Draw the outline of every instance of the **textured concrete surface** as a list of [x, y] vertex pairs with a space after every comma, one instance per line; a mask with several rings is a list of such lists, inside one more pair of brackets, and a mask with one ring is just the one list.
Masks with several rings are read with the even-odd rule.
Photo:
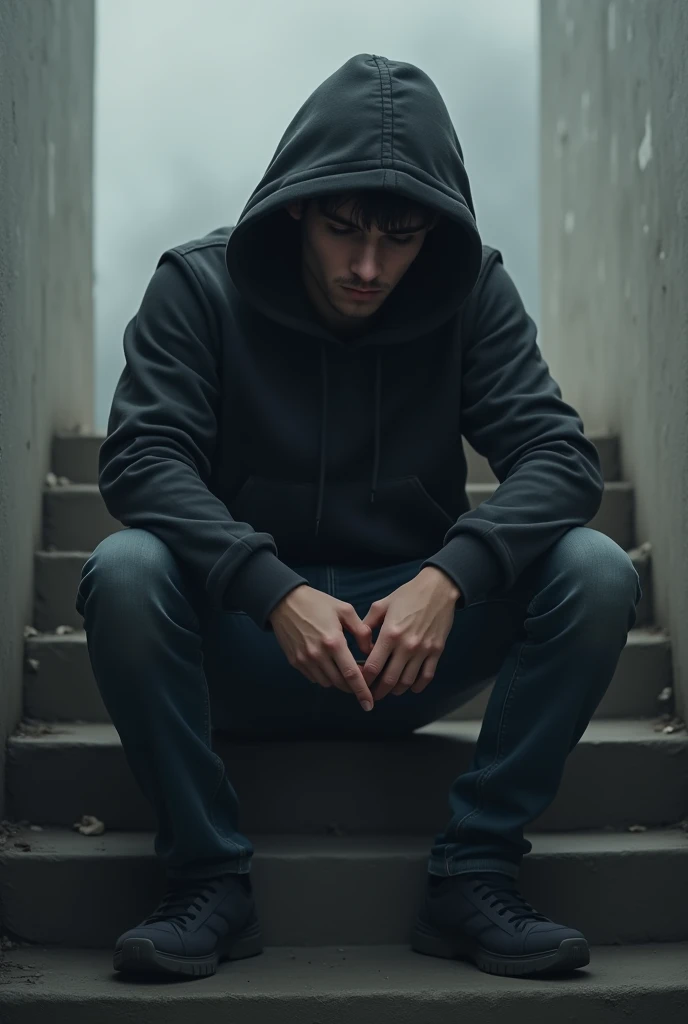
[[620, 434], [622, 476], [636, 485], [636, 543], [652, 542], [656, 621], [668, 628], [675, 640], [674, 657], [676, 684], [685, 717], [688, 700], [688, 529], [688, 256], [688, 4], [681, 0], [541, 0], [541, 209], [542, 349], [554, 375], [562, 382], [563, 396], [579, 410], [588, 433], [606, 429]]
[[[91, 226], [92, 214], [92, 154], [93, 0], [3, 0], [0, 4], [0, 576], [0, 747], [22, 711], [23, 626], [32, 622], [34, 550], [41, 545], [42, 488], [50, 465], [53, 430], [68, 430], [78, 421], [91, 424], [93, 409]], [[3, 760], [0, 756], [0, 818], [4, 791]]]
[[[424, 889], [432, 835], [255, 835], [251, 870], [263, 939], [267, 945], [325, 945], [344, 942], [374, 945], [407, 941]], [[607, 944], [688, 941], [688, 836], [679, 828], [642, 832], [530, 833], [533, 849], [523, 862], [520, 881], [525, 898], [553, 919], [581, 929], [592, 944]], [[36, 833], [24, 827], [0, 855], [0, 895], [7, 935], [33, 942], [97, 948], [113, 947], [117, 936], [151, 913], [164, 892], [164, 873], [154, 854], [152, 833], [109, 831], [100, 836], [84, 836], [64, 827]]]
[[190, 981], [129, 981], [113, 972], [111, 951], [22, 949], [7, 952], [5, 966], [0, 961], [0, 1014], [3, 1024], [24, 1024], [49, 1018], [51, 1024], [115, 1024], [137, 1020], [151, 1024], [226, 1023], [257, 1024], [401, 1024], [505, 1024], [553, 1024], [555, 1020], [593, 1024], [645, 1024], [656, 1019], [665, 1024], [685, 1024], [688, 1001], [688, 943], [627, 948], [593, 947], [589, 966], [566, 978], [544, 980], [499, 978], [479, 972], [472, 964], [429, 957], [402, 946], [267, 947], [263, 953], [247, 960], [221, 964], [216, 975]]
[[[469, 766], [481, 722], [438, 720], [402, 738], [375, 738], [374, 711], [364, 719], [356, 738], [328, 737], [326, 720], [321, 715], [301, 737], [255, 734], [231, 737], [221, 731], [213, 734], [213, 749], [224, 762], [228, 777], [240, 800], [242, 828], [250, 832], [319, 833], [332, 822], [348, 833], [434, 832], [448, 823], [448, 791], [456, 776]], [[593, 720], [566, 761], [563, 778], [553, 803], [532, 825], [533, 830], [551, 830], [672, 824], [684, 817], [688, 798], [688, 737], [684, 731], [666, 735], [655, 731], [649, 721], [627, 720]], [[111, 828], [152, 828], [155, 814], [142, 795], [127, 764], [118, 733], [113, 725], [60, 723], [42, 736], [12, 736], [9, 742], [7, 772], [9, 805], [16, 821], [25, 817], [36, 824], [70, 824], [84, 813], [95, 814]], [[307, 799], [294, 798], [306, 788]]]

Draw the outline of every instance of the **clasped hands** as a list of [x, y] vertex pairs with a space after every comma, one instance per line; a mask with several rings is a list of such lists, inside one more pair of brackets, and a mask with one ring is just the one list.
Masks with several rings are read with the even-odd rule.
[[[398, 695], [409, 689], [419, 694], [431, 681], [453, 622], [456, 601], [460, 596], [459, 590], [449, 576], [435, 566], [426, 566], [411, 580], [384, 598], [373, 603], [364, 619], [360, 619], [353, 606], [303, 584], [290, 591], [277, 605], [269, 619], [276, 637], [290, 664], [312, 681], [324, 687], [334, 686], [356, 696], [364, 710], [371, 710], [374, 702], [381, 700], [390, 692]], [[366, 663], [358, 667], [343, 635], [342, 626], [355, 636], [360, 650], [367, 655]], [[377, 641], [372, 643], [372, 630], [381, 626]], [[374, 694], [371, 684], [377, 680], [378, 685]]]
[[[374, 695], [376, 703], [390, 693], [400, 695], [409, 689], [416, 694], [422, 692], [433, 679], [437, 665], [453, 623], [456, 603], [461, 594], [451, 579], [438, 568], [427, 566], [420, 571], [417, 576], [384, 598], [373, 603], [362, 622], [371, 632], [367, 650], [359, 643], [362, 652], [367, 654], [367, 659], [361, 670], [368, 687], [378, 680]], [[382, 625], [376, 643], [372, 645], [372, 630]]]

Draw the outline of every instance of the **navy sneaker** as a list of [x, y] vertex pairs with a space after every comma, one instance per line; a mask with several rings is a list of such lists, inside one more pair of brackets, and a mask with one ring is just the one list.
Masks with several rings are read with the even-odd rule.
[[124, 932], [116, 942], [113, 961], [114, 969], [122, 972], [202, 976], [214, 974], [219, 961], [239, 959], [256, 955], [263, 951], [262, 941], [249, 874], [228, 873], [210, 878], [192, 879], [168, 879], [167, 890], [157, 909], [136, 927]]
[[445, 958], [471, 960], [480, 970], [493, 974], [512, 976], [529, 976], [569, 972], [587, 965], [591, 959], [588, 944], [580, 931], [557, 924], [533, 909], [521, 895], [514, 880], [505, 875], [487, 874], [464, 874], [446, 877], [428, 875], [424, 902], [417, 917], [410, 944], [416, 952]]

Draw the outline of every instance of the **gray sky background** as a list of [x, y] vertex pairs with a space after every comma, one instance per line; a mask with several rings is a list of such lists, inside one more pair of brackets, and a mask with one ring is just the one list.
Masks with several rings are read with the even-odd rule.
[[532, 317], [539, 321], [538, 250], [538, 0], [428, 0], [407, 6], [396, 0], [350, 0], [341, 10], [322, 0], [97, 0], [95, 181], [96, 429], [105, 430], [113, 393], [124, 362], [123, 329], [136, 312], [160, 254], [167, 248], [235, 222], [266, 167], [288, 123], [313, 89], [355, 53], [368, 52], [415, 64], [433, 79], [446, 103], [462, 145], [483, 242], [499, 248]]

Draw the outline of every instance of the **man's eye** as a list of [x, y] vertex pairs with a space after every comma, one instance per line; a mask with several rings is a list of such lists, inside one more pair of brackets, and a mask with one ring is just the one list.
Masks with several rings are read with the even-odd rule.
[[[328, 227], [330, 232], [334, 235], [339, 236], [347, 235], [351, 233], [352, 229], [344, 228], [336, 228], [330, 225]], [[399, 245], [406, 245], [413, 241], [413, 236], [409, 236], [403, 239], [396, 238], [389, 236], [393, 242]]]

